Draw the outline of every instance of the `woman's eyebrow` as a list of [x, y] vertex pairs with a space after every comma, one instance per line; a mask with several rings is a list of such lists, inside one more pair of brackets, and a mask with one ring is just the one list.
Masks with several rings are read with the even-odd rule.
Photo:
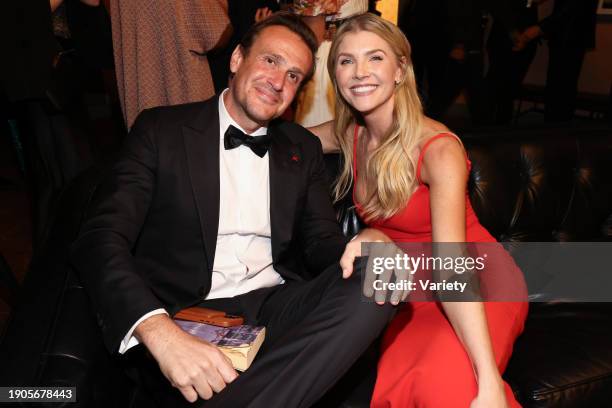
[[386, 55], [386, 52], [382, 49], [376, 49], [372, 50], [368, 51], [367, 50], [366, 55], [370, 55], [375, 53], [380, 52]]
[[[387, 55], [385, 51], [382, 49], [372, 49], [374, 50], [369, 50], [365, 52], [365, 55], [370, 55], [379, 52], [384, 53], [382, 54]], [[344, 56], [349, 57], [353, 57], [353, 54], [348, 52], [342, 52], [338, 54], [338, 57]]]

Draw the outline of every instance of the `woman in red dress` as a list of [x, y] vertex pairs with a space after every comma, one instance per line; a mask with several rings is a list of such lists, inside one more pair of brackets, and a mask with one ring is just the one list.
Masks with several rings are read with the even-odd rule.
[[[328, 67], [336, 93], [336, 119], [311, 130], [321, 139], [325, 151], [341, 151], [345, 163], [335, 187], [335, 199], [341, 199], [353, 188], [353, 198], [359, 214], [369, 226], [382, 232], [380, 240], [399, 242], [496, 242], [480, 224], [471, 206], [466, 190], [470, 164], [460, 140], [443, 125], [424, 116], [416, 88], [408, 41], [397, 27], [370, 13], [348, 21], [338, 30], [330, 51]], [[527, 312], [527, 302], [410, 302], [402, 306], [385, 333], [372, 407], [459, 407], [486, 408], [519, 406], [509, 386], [500, 378], [512, 352], [513, 343], [522, 330]], [[354, 241], [348, 245], [341, 261], [344, 276], [351, 275], [353, 259], [360, 254], [360, 242]], [[517, 277], [518, 269], [510, 260], [505, 271], [495, 270]]]

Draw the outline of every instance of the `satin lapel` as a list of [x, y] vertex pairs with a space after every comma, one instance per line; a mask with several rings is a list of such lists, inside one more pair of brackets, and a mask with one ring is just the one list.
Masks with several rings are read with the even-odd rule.
[[273, 127], [268, 130], [272, 133], [272, 141], [269, 152], [270, 156], [269, 162], [270, 170], [270, 207], [272, 254], [274, 260], [278, 259], [278, 255], [287, 248], [292, 236], [296, 208], [298, 187], [296, 183], [301, 179], [297, 176], [302, 166], [301, 150], [297, 144], [292, 143], [288, 136]]
[[190, 124], [183, 126], [183, 135], [188, 168], [204, 241], [204, 249], [207, 257], [209, 270], [213, 267], [218, 230], [220, 190], [219, 181], [219, 133], [218, 98], [212, 98], [204, 107], [199, 117]]

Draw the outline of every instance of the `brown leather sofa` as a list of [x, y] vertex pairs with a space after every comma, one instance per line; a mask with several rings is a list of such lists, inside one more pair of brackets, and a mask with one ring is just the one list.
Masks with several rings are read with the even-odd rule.
[[[472, 163], [469, 191], [473, 206], [482, 222], [499, 240], [507, 241], [612, 241], [612, 129], [559, 128], [503, 131], [483, 130], [462, 135]], [[69, 406], [94, 407], [125, 407], [149, 404], [146, 394], [137, 389], [122, 371], [122, 360], [111, 356], [106, 352], [87, 296], [67, 262], [69, 245], [77, 235], [84, 210], [102, 172], [98, 168], [84, 173], [61, 195], [49, 241], [33, 261], [0, 347], [0, 385], [77, 386], [77, 403]], [[524, 407], [605, 407], [612, 401], [612, 303], [548, 303], [532, 304], [524, 332], [518, 340], [505, 376]], [[346, 401], [336, 403], [343, 406], [367, 406], [372, 381], [365, 381]], [[338, 209], [347, 231], [359, 229], [359, 222], [348, 209], [352, 203], [344, 202]], [[337, 169], [338, 156], [326, 157], [331, 173]]]

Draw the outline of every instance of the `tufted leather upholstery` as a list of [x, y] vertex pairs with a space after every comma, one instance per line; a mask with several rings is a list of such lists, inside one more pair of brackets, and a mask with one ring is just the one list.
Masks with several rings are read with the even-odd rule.
[[[469, 190], [472, 203], [482, 223], [500, 240], [531, 241], [610, 240], [612, 236], [612, 130], [553, 129], [503, 133], [487, 131], [465, 135], [463, 139], [472, 162]], [[137, 391], [120, 368], [122, 362], [109, 356], [105, 350], [86, 294], [66, 262], [68, 246], [76, 236], [83, 212], [100, 176], [99, 170], [93, 169], [82, 175], [64, 192], [50, 240], [33, 263], [0, 349], [0, 385], [77, 385], [78, 403], [70, 406], [120, 407], [134, 405], [136, 400], [147, 397]], [[525, 332], [518, 340], [506, 376], [524, 407], [604, 407], [612, 398], [612, 308], [610, 304], [532, 304]], [[346, 230], [354, 232], [360, 227], [348, 200], [338, 206]], [[357, 396], [343, 406], [368, 406], [368, 385], [366, 380]], [[332, 174], [338, 167], [338, 156], [330, 155], [325, 159]]]
[[605, 238], [602, 228], [606, 219], [612, 212], [612, 157], [612, 138], [609, 130], [585, 131], [554, 129], [544, 133], [540, 131], [534, 134], [527, 132], [517, 140], [516, 135], [511, 134], [486, 138], [469, 135], [464, 139], [473, 165], [470, 181], [470, 198], [481, 222], [501, 241], [583, 241], [600, 240]]

